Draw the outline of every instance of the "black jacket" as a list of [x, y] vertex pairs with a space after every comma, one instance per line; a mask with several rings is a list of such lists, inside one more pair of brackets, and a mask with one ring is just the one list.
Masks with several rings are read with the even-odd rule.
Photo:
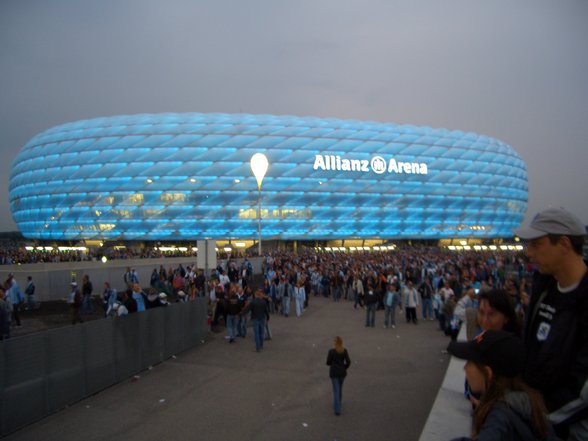
[[375, 291], [376, 290], [367, 290], [365, 294], [365, 302], [367, 305], [376, 304], [378, 301], [378, 297]]
[[226, 301], [226, 311], [228, 315], [238, 315], [240, 312], [242, 308], [242, 304], [237, 296], [230, 296]]
[[537, 273], [534, 279], [532, 295], [528, 309], [525, 330], [525, 341], [527, 356], [524, 379], [529, 385], [539, 390], [544, 398], [552, 422], [565, 425], [588, 417], [588, 406], [587, 397], [580, 395], [582, 389], [588, 387], [588, 274], [584, 275], [578, 287], [573, 291], [566, 293], [558, 292], [556, 280], [552, 277]]
[[351, 363], [347, 350], [345, 348], [343, 353], [338, 353], [335, 349], [331, 349], [328, 353], [326, 365], [330, 366], [329, 373], [330, 378], [345, 378], [347, 370], [350, 367]]
[[251, 316], [252, 320], [265, 320], [269, 315], [269, 311], [267, 303], [263, 298], [253, 298], [250, 303], [249, 302], [241, 312], [241, 314], [245, 314], [246, 312], [251, 311]]

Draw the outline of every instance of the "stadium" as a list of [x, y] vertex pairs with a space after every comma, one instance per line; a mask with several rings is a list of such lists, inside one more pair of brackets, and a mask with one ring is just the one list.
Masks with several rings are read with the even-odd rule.
[[[264, 240], [316, 240], [479, 239], [510, 238], [523, 219], [528, 199], [527, 165], [509, 145], [487, 136], [444, 129], [351, 120], [309, 117], [236, 114], [167, 113], [106, 117], [61, 124], [37, 135], [25, 145], [14, 160], [9, 183], [9, 197], [12, 216], [25, 238], [41, 240], [188, 241], [203, 239], [256, 241], [259, 213]], [[270, 165], [259, 190], [249, 162], [255, 153], [264, 153]]]

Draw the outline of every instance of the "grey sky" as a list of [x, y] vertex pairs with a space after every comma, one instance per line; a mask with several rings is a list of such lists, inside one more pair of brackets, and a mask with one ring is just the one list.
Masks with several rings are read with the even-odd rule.
[[349, 118], [441, 127], [485, 134], [510, 144], [527, 163], [529, 176], [529, 217], [548, 206], [564, 206], [588, 224], [588, 203], [584, 193], [588, 187], [588, 3], [584, 0], [549, 1], [393, 0], [332, 1], [314, 0], [250, 0], [246, 1], [150, 0], [1, 0], [0, 5], [0, 151], [4, 160], [0, 162], [0, 231], [16, 230], [9, 211], [7, 188], [11, 164], [21, 147], [38, 132], [65, 122], [102, 116], [154, 112], [237, 112]]

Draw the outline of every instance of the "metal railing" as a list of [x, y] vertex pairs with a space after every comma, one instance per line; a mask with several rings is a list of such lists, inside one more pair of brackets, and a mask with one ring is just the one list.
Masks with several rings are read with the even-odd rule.
[[73, 326], [52, 329], [11, 339], [0, 341], [0, 437], [40, 419], [62, 408], [130, 377], [137, 373], [178, 353], [202, 343], [208, 332], [206, 299], [198, 297], [194, 302], [172, 304], [119, 318], [96, 320]]

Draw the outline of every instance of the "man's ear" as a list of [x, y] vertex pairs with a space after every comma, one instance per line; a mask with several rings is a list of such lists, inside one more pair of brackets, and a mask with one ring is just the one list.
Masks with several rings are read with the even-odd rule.
[[569, 237], [567, 236], [560, 236], [559, 239], [558, 243], [564, 248], [566, 252], [573, 251], [571, 242]]

